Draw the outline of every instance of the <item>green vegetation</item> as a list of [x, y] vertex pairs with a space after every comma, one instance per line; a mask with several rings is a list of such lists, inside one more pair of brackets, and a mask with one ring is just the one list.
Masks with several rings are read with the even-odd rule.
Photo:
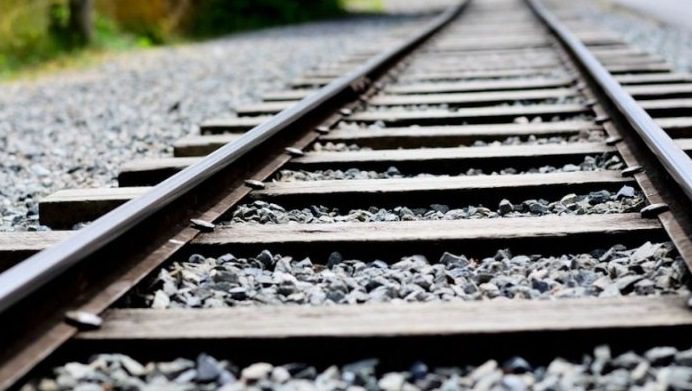
[[32, 73], [43, 68], [50, 69], [87, 63], [107, 52], [153, 45], [147, 38], [124, 31], [114, 20], [95, 11], [91, 21], [91, 41], [88, 45], [70, 31], [69, 25], [69, 10], [66, 2], [39, 0], [0, 0], [0, 79], [6, 79], [21, 74]]
[[383, 0], [349, 0], [343, 2], [344, 8], [349, 11], [358, 12], [380, 12], [384, 10]]
[[[341, 16], [348, 10], [373, 12], [382, 9], [382, 0], [116, 0], [0, 0], [0, 80], [53, 69], [91, 63], [95, 59], [111, 52], [212, 37], [236, 31]], [[77, 13], [75, 6], [89, 12]], [[81, 19], [73, 16], [81, 14]]]
[[206, 0], [199, 2], [192, 12], [192, 16], [187, 26], [187, 31], [192, 35], [198, 37], [205, 37], [219, 35], [231, 31], [252, 29], [269, 25], [302, 22], [309, 20], [336, 16], [342, 14], [342, 8], [339, 0], [236, 0], [232, 1], [224, 0]]

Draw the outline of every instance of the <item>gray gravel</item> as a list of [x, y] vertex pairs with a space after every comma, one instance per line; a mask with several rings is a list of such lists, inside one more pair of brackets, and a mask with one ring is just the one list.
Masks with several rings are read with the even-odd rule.
[[598, 130], [590, 130], [576, 135], [568, 136], [537, 137], [533, 135], [524, 136], [520, 137], [516, 136], [506, 138], [501, 140], [489, 141], [488, 142], [480, 140], [475, 141], [471, 146], [477, 147], [482, 146], [496, 146], [519, 145], [535, 145], [558, 144], [564, 144], [578, 142], [592, 142], [603, 141], [607, 138], [605, 132]]
[[[478, 53], [478, 56], [442, 56], [434, 57], [418, 56], [409, 63], [408, 71], [420, 66], [424, 68], [429, 67], [446, 68], [455, 66], [465, 70], [469, 67], [482, 66], [482, 70], [493, 69], [499, 65], [505, 68], [510, 65], [518, 67], [531, 66], [535, 66], [537, 58], [542, 63], [549, 61], [554, 62], [558, 60], [557, 52], [547, 53], [541, 50], [526, 48], [525, 51], [519, 51], [511, 54], [494, 52]], [[542, 34], [539, 26], [533, 31], [537, 34]], [[555, 67], [558, 69], [564, 69], [564, 67]], [[433, 71], [436, 68], [424, 70]]]
[[125, 390], [219, 390], [225, 391], [248, 390], [377, 390], [388, 391], [447, 390], [495, 390], [499, 391], [548, 390], [565, 391], [582, 390], [689, 390], [692, 386], [692, 349], [681, 350], [668, 346], [657, 346], [638, 353], [632, 350], [615, 356], [607, 345], [596, 346], [592, 354], [582, 354], [582, 361], [569, 361], [558, 357], [551, 360], [548, 365], [533, 365], [518, 355], [503, 361], [489, 360], [478, 366], [465, 364], [462, 358], [457, 358], [458, 366], [431, 368], [423, 362], [417, 360], [409, 368], [387, 373], [378, 370], [379, 360], [368, 359], [341, 366], [330, 366], [322, 371], [306, 364], [293, 363], [277, 366], [264, 362], [255, 363], [241, 369], [230, 362], [202, 353], [195, 359], [179, 358], [173, 361], [141, 363], [130, 357], [120, 354], [101, 354], [93, 356], [87, 363], [71, 362], [53, 369], [53, 374], [27, 384], [22, 391], [80, 390], [85, 391], [110, 389]]
[[[355, 111], [368, 112], [393, 112], [410, 111], [414, 112], [421, 111], [448, 111], [452, 113], [459, 111], [468, 110], [473, 108], [460, 106], [444, 104], [423, 104], [419, 105], [380, 106], [367, 106]], [[523, 107], [547, 105], [568, 104], [581, 104], [585, 103], [585, 99], [581, 97], [564, 97], [560, 98], [529, 101], [519, 100], [508, 103], [489, 104], [478, 108], [496, 107]], [[571, 115], [562, 117], [573, 119]], [[559, 120], [565, 120], [564, 118]]]
[[[459, 147], [513, 146], [532, 145], [565, 144], [579, 142], [594, 142], [603, 141], [607, 138], [605, 132], [598, 130], [586, 130], [581, 133], [569, 136], [560, 136], [540, 137], [530, 134], [526, 136], [517, 136], [507, 137], [503, 139], [491, 141], [476, 140], [471, 145], [459, 145]], [[317, 152], [339, 152], [362, 151], [373, 150], [369, 147], [364, 147], [357, 144], [352, 144], [327, 142], [325, 143], [317, 142], [312, 145], [312, 151]]]
[[507, 298], [540, 299], [597, 296], [682, 294], [687, 292], [688, 273], [683, 260], [675, 255], [672, 243], [647, 243], [631, 250], [619, 244], [607, 250], [596, 250], [590, 253], [547, 256], [524, 254], [514, 255], [508, 250], [499, 250], [495, 256], [481, 259], [446, 253], [433, 263], [420, 254], [388, 262], [381, 260], [366, 261], [345, 259], [337, 251], [314, 264], [310, 258], [294, 259], [289, 256], [275, 255], [266, 250], [252, 258], [237, 258], [230, 254], [215, 258], [194, 254], [186, 262], [177, 262], [162, 270], [149, 289], [139, 294], [147, 306], [155, 308], [200, 308], [278, 304], [320, 305], [384, 302], [419, 302]]
[[[578, 0], [570, 2], [552, 1], [553, 8], [561, 8], [566, 5], [574, 6], [568, 8], [575, 11], [574, 15], [583, 20], [587, 20], [597, 26], [611, 30], [619, 34], [626, 41], [647, 52], [657, 54], [663, 57], [678, 71], [692, 72], [692, 30], [661, 23], [640, 13], [630, 12], [620, 7], [614, 7], [611, 1]], [[681, 2], [679, 6], [689, 8], [689, 4]]]
[[[413, 175], [404, 175], [395, 167], [390, 167], [384, 172], [361, 170], [353, 168], [344, 170], [317, 170], [313, 171], [299, 170], [282, 170], [274, 176], [273, 181], [280, 182], [334, 180], [382, 179], [412, 177], [429, 177], [434, 175], [424, 173]], [[566, 164], [561, 167], [544, 166], [523, 170], [519, 170], [510, 167], [497, 171], [488, 172], [481, 169], [470, 169], [456, 175], [507, 175], [537, 173], [572, 172], [583, 171], [620, 170], [626, 167], [618, 155], [605, 154], [601, 156], [586, 156], [583, 161]]]
[[311, 150], [317, 152], [326, 151], [333, 152], [356, 151], [360, 151], [371, 150], [371, 148], [365, 147], [360, 146], [355, 144], [337, 143], [329, 142], [324, 143], [320, 142], [314, 142], [312, 146]]
[[[468, 146], [473, 147], [496, 146], [525, 145], [534, 145], [563, 144], [579, 142], [595, 142], [605, 140], [606, 136], [605, 131], [593, 129], [594, 130], [584, 130], [580, 133], [568, 136], [562, 136], [538, 137], [532, 134], [524, 136], [517, 136], [507, 137], [503, 139], [491, 141], [476, 140], [471, 145], [458, 145], [461, 147]], [[348, 144], [344, 143], [324, 142], [314, 142], [312, 146], [311, 150], [317, 152], [333, 152], [362, 151], [373, 150], [369, 147], [365, 147], [352, 143]]]
[[[366, 129], [376, 131], [384, 129], [387, 129], [387, 124], [382, 120], [371, 123], [361, 123], [342, 121], [337, 124], [336, 129], [343, 130], [364, 130]], [[593, 115], [583, 114], [570, 116], [569, 120], [560, 119], [556, 117], [551, 119], [552, 122], [561, 121], [565, 122], [572, 121], [593, 121], [594, 119]], [[513, 122], [519, 124], [540, 123], [545, 122], [542, 117], [535, 117], [531, 118], [524, 116], [514, 118]], [[416, 128], [421, 126], [415, 125], [409, 127], [412, 128]], [[468, 125], [465, 121], [459, 125]], [[596, 133], [595, 129], [588, 132]], [[447, 108], [447, 106], [443, 105], [441, 107]]]
[[0, 85], [0, 184], [0, 231], [46, 229], [37, 225], [37, 200], [61, 188], [112, 186], [119, 167], [135, 158], [169, 156], [173, 140], [197, 131], [196, 125], [209, 118], [229, 114], [232, 106], [257, 101], [263, 92], [284, 88], [286, 82], [319, 63], [337, 60], [334, 54], [363, 48], [363, 42], [377, 43], [375, 37], [385, 31], [392, 31], [413, 23], [411, 17], [380, 16], [309, 24], [239, 34], [206, 43], [163, 48], [114, 56], [105, 63], [91, 68], [42, 78], [36, 81], [13, 82]]
[[[514, 80], [528, 80], [538, 78], [563, 78], [569, 76], [564, 68], [559, 68], [551, 70], [536, 70], [529, 75], [511, 75], [495, 77], [490, 78], [486, 76], [473, 76], [473, 71], [460, 78], [457, 72], [441, 72], [439, 73], [435, 72], [436, 77], [432, 82], [445, 81], [471, 81]], [[397, 77], [397, 83], [402, 84], [410, 84], [424, 82], [429, 82], [430, 80], [420, 77], [420, 75], [425, 75], [430, 72], [414, 73], [412, 72], [408, 75], [404, 73]]]
[[355, 209], [342, 214], [340, 209], [314, 205], [301, 209], [286, 209], [279, 205], [262, 201], [239, 205], [233, 212], [231, 220], [222, 224], [252, 223], [267, 224], [305, 223], [318, 224], [342, 222], [380, 222], [438, 220], [451, 220], [552, 215], [575, 215], [638, 212], [645, 204], [645, 199], [642, 193], [635, 191], [631, 186], [623, 186], [618, 192], [598, 191], [580, 195], [569, 194], [556, 201], [550, 201], [542, 199], [531, 199], [516, 203], [503, 199], [497, 206], [490, 208], [479, 205], [473, 205], [461, 207], [452, 207], [440, 204], [434, 204], [426, 208], [410, 208], [402, 206], [391, 209], [375, 207], [364, 209]]

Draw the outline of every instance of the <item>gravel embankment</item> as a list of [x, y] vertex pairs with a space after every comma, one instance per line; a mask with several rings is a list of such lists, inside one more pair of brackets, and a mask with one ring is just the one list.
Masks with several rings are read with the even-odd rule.
[[259, 361], [242, 369], [225, 360], [220, 360], [203, 353], [194, 359], [180, 358], [173, 361], [141, 363], [128, 356], [117, 354], [100, 354], [91, 358], [88, 363], [71, 362], [54, 369], [52, 375], [28, 384], [22, 391], [44, 390], [161, 389], [190, 390], [215, 390], [230, 391], [251, 389], [264, 390], [380, 390], [384, 391], [417, 390], [551, 390], [561, 391], [582, 390], [689, 390], [692, 385], [692, 349], [682, 350], [667, 346], [660, 346], [638, 353], [630, 351], [615, 356], [606, 344], [595, 348], [592, 354], [584, 354], [581, 361], [570, 361], [557, 357], [547, 365], [533, 365], [518, 355], [504, 361], [489, 360], [479, 366], [469, 365], [460, 358], [458, 366], [431, 368], [419, 361], [398, 372], [383, 372], [378, 369], [378, 359], [367, 359], [339, 367], [331, 366], [323, 370], [304, 364], [294, 363], [277, 366]]
[[460, 207], [438, 204], [434, 204], [424, 208], [411, 208], [404, 206], [396, 207], [392, 209], [375, 207], [364, 209], [353, 209], [344, 214], [337, 208], [313, 205], [300, 209], [286, 209], [280, 205], [259, 201], [240, 205], [233, 211], [231, 220], [224, 224], [252, 223], [267, 224], [305, 223], [314, 224], [324, 224], [342, 222], [381, 222], [435, 220], [451, 220], [552, 215], [577, 215], [637, 212], [645, 205], [644, 195], [629, 186], [623, 186], [617, 193], [604, 190], [578, 195], [569, 193], [556, 202], [543, 199], [531, 199], [516, 203], [503, 199], [495, 208], [489, 208], [482, 205], [471, 205]]
[[672, 243], [646, 243], [640, 247], [629, 249], [621, 245], [588, 253], [551, 256], [513, 254], [508, 250], [499, 250], [494, 257], [479, 259], [444, 252], [439, 260], [431, 261], [419, 254], [395, 260], [347, 260], [335, 251], [326, 259], [313, 261], [309, 258], [297, 259], [264, 251], [252, 258], [237, 258], [229, 254], [217, 258], [192, 255], [187, 261], [175, 263], [160, 272], [148, 291], [139, 294], [147, 306], [155, 308], [200, 308], [281, 304], [320, 305], [389, 302], [417, 302], [511, 298], [536, 299], [583, 297], [610, 297], [624, 295], [643, 295], [680, 294], [687, 292], [688, 273], [683, 260], [675, 255]]
[[[280, 182], [334, 180], [384, 179], [393, 178], [416, 177], [430, 177], [435, 175], [423, 173], [415, 175], [404, 175], [395, 167], [389, 167], [385, 172], [360, 170], [355, 168], [343, 170], [316, 170], [312, 171], [300, 170], [282, 170], [274, 176], [273, 181]], [[622, 170], [625, 166], [618, 155], [605, 154], [600, 156], [586, 156], [581, 163], [577, 161], [558, 167], [548, 165], [524, 170], [519, 170], [510, 167], [497, 171], [490, 172], [473, 168], [455, 175], [507, 175], [537, 173], [572, 172], [583, 171]]]
[[680, 0], [658, 0], [654, 3], [647, 0], [613, 0], [610, 2], [622, 5], [624, 7], [631, 9], [635, 12], [657, 20], [663, 23], [685, 28], [692, 33], [692, 28], [689, 24], [689, 20], [692, 20], [692, 8], [688, 7], [680, 7]]
[[258, 101], [262, 92], [283, 88], [288, 81], [320, 63], [338, 60], [336, 55], [363, 48], [363, 42], [377, 43], [377, 35], [414, 23], [413, 17], [381, 16], [309, 24], [235, 35], [206, 43], [165, 48], [116, 56], [108, 62], [90, 69], [46, 77], [38, 80], [0, 84], [0, 184], [0, 231], [46, 229], [37, 224], [37, 203], [40, 198], [60, 189], [112, 185], [121, 165], [136, 158], [170, 156], [172, 141], [197, 131], [196, 125], [209, 118], [229, 114], [233, 106]]
[[[597, 26], [611, 30], [621, 35], [624, 40], [647, 52], [658, 54], [667, 60], [677, 71], [692, 72], [692, 30], [660, 22], [655, 19], [639, 13], [630, 11], [622, 7], [615, 6], [609, 1], [580, 0], [576, 2], [551, 1], [552, 8], [558, 9], [568, 5], [567, 9], [576, 10], [576, 16]], [[688, 2], [680, 1], [679, 7], [690, 7]]]

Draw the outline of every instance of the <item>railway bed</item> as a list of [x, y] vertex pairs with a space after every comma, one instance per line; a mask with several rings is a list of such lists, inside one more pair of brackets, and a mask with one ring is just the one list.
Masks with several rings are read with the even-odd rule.
[[39, 390], [163, 387], [185, 389], [382, 389], [387, 390], [444, 389], [497, 390], [654, 387], [692, 388], [692, 313], [689, 308], [689, 269], [692, 265], [690, 202], [692, 198], [692, 79], [674, 71], [661, 58], [636, 50], [612, 33], [570, 18], [556, 3], [537, 0], [465, 0], [410, 32], [317, 68], [292, 83], [286, 90], [267, 93], [262, 103], [236, 108], [235, 115], [200, 123], [201, 134], [176, 141], [173, 157], [132, 162], [121, 169], [118, 188], [62, 190], [41, 201], [40, 222], [56, 230], [47, 232], [8, 232], [0, 235], [0, 315], [3, 323], [0, 386]]

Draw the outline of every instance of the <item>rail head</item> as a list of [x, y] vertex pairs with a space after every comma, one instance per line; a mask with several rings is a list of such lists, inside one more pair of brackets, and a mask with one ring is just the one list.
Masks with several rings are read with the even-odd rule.
[[569, 28], [556, 17], [541, 0], [526, 0], [533, 11], [548, 27], [572, 53], [579, 62], [588, 72], [591, 77], [608, 97], [624, 118], [637, 133], [648, 149], [657, 159], [688, 198], [692, 202], [692, 160], [653, 119], [620, 84]]
[[0, 313], [45, 285], [65, 271], [114, 241], [126, 232], [191, 191], [220, 171], [243, 157], [250, 151], [266, 142], [299, 121], [333, 102], [335, 98], [347, 93], [356, 93], [374, 77], [386, 71], [389, 65], [415, 48], [459, 15], [469, 0], [464, 0], [447, 9], [413, 35], [394, 47], [374, 57], [347, 74], [339, 78], [287, 109], [201, 160], [157, 185], [145, 194], [124, 204], [93, 222], [64, 241], [31, 257], [0, 274]]

